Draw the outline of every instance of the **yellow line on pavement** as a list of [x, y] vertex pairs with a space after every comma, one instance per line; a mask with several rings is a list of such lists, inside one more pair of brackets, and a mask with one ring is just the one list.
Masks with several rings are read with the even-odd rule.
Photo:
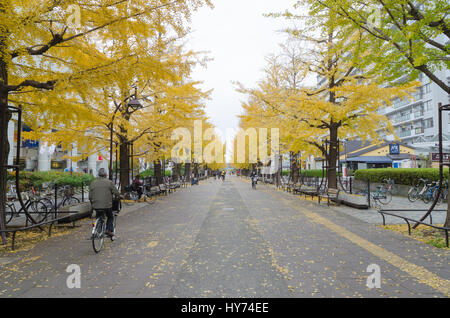
[[450, 281], [440, 277], [421, 266], [411, 263], [391, 252], [368, 241], [325, 218], [304, 208], [292, 204], [286, 199], [282, 198], [281, 200], [286, 204], [302, 213], [312, 221], [319, 224], [323, 225], [332, 231], [364, 249], [383, 260], [405, 272], [409, 275], [417, 279], [421, 283], [425, 284], [439, 291], [448, 297], [450, 297]]

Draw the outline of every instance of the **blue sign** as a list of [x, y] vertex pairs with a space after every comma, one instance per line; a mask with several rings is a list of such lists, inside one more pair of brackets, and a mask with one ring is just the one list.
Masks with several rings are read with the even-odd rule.
[[[22, 140], [22, 147], [25, 148], [39, 148], [39, 141], [33, 140]], [[30, 132], [33, 130], [25, 124], [22, 127], [22, 131], [25, 132]]]
[[390, 147], [390, 155], [399, 155], [400, 153], [400, 145], [398, 144], [391, 144]]
[[25, 148], [39, 148], [39, 141], [31, 140], [23, 140], [22, 143], [22, 147]]

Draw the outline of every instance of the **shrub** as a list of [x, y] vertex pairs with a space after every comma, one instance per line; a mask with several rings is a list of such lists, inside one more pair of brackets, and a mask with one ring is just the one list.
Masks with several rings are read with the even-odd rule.
[[318, 169], [316, 170], [303, 170], [301, 171], [301, 175], [305, 177], [312, 177], [325, 178], [326, 176], [326, 169], [324, 172], [322, 169]]
[[[74, 187], [81, 187], [82, 184], [88, 185], [94, 180], [94, 176], [82, 173], [73, 173], [71, 176], [70, 172], [49, 171], [47, 172], [23, 172], [21, 171], [19, 175], [19, 181], [21, 190], [24, 190], [28, 189], [32, 186], [37, 187], [41, 187], [45, 183], [54, 183], [61, 186], [66, 185], [70, 185]], [[15, 172], [10, 173], [8, 179], [13, 181], [15, 178]]]
[[305, 177], [315, 177], [322, 178], [326, 176], [326, 171], [321, 170], [323, 169], [318, 169], [316, 170], [303, 170], [301, 171], [301, 175]]
[[[149, 169], [145, 171], [138, 174], [143, 178], [153, 177], [155, 176], [154, 171], [153, 169]], [[168, 170], [165, 171], [165, 176], [168, 177], [170, 177], [172, 174], [172, 172]]]
[[[428, 168], [426, 169], [399, 169], [388, 168], [384, 169], [373, 169], [357, 170], [354, 175], [356, 180], [370, 180], [371, 182], [380, 183], [385, 179], [392, 179], [397, 184], [408, 185], [412, 186], [418, 183], [419, 179], [425, 179], [433, 181], [439, 181], [439, 169]], [[444, 178], [448, 180], [448, 176], [449, 172], [448, 169], [444, 169]]]

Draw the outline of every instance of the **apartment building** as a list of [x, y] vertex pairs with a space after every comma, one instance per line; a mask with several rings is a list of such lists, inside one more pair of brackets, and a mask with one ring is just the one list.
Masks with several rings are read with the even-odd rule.
[[[430, 80], [425, 75], [421, 74], [418, 80], [423, 84], [415, 95], [410, 99], [396, 99], [391, 106], [380, 109], [380, 113], [386, 115], [394, 126], [396, 134], [404, 143], [412, 145], [427, 142], [435, 138], [438, 134], [439, 121], [438, 120], [438, 103], [446, 104], [450, 103], [450, 96], [436, 84]], [[449, 135], [450, 115], [443, 117], [443, 133]], [[450, 74], [449, 70], [438, 71], [438, 76], [445, 79], [450, 83]], [[384, 136], [388, 139], [392, 139], [394, 136]]]

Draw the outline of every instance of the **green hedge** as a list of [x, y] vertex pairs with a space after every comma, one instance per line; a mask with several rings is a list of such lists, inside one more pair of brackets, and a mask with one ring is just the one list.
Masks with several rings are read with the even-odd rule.
[[[92, 175], [81, 173], [73, 173], [72, 175], [68, 172], [49, 171], [47, 172], [20, 172], [19, 177], [20, 187], [24, 190], [29, 189], [31, 186], [40, 187], [45, 183], [55, 183], [58, 185], [70, 185], [74, 187], [79, 187], [83, 184], [87, 185], [91, 183], [94, 179]], [[9, 173], [8, 180], [15, 180], [15, 173]]]
[[303, 170], [301, 171], [301, 175], [305, 177], [315, 177], [322, 178], [326, 177], [326, 171], [324, 171], [321, 169], [317, 169], [315, 170]]
[[[152, 177], [154, 177], [155, 173], [154, 175], [154, 171], [155, 170], [151, 169], [140, 173], [139, 175], [143, 178]], [[168, 170], [165, 171], [165, 176], [168, 177], [170, 177], [172, 174], [172, 172]]]
[[326, 176], [326, 170], [325, 173], [322, 169], [318, 169], [316, 170], [303, 170], [301, 171], [301, 175], [305, 177], [315, 177], [322, 178]]
[[[396, 184], [407, 185], [411, 186], [417, 184], [420, 178], [435, 181], [439, 181], [439, 169], [426, 168], [420, 169], [399, 169], [387, 168], [385, 169], [373, 169], [357, 170], [354, 175], [356, 180], [369, 180], [372, 182], [379, 183], [383, 182], [383, 179], [393, 179]], [[448, 176], [449, 172], [448, 169], [444, 169], [444, 178], [448, 180]]]

